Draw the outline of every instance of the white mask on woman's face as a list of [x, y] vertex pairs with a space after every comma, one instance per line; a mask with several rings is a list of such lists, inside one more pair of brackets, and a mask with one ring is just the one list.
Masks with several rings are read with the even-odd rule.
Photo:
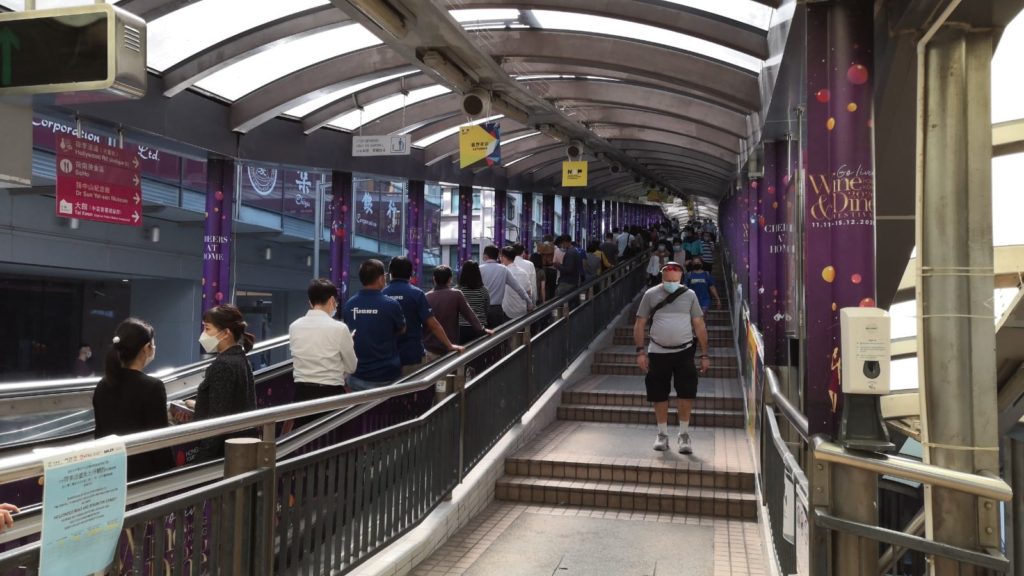
[[212, 335], [205, 331], [203, 331], [198, 340], [200, 344], [207, 353], [215, 353], [218, 348], [220, 340], [216, 335]]

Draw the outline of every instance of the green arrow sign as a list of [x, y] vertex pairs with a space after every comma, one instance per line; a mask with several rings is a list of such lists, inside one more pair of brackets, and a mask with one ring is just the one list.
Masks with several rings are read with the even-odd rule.
[[7, 86], [12, 85], [12, 54], [13, 50], [20, 50], [21, 46], [18, 37], [7, 27], [0, 29], [0, 85]]

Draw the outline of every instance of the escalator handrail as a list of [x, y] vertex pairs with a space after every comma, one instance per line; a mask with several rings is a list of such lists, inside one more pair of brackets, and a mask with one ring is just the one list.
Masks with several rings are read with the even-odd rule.
[[[575, 291], [549, 303], [522, 318], [506, 323], [489, 338], [481, 339], [461, 353], [451, 353], [423, 370], [387, 387], [261, 409], [253, 411], [131, 434], [123, 436], [128, 456], [258, 427], [296, 418], [353, 407], [369, 402], [381, 401], [429, 388], [449, 374], [482, 356], [534, 323], [542, 319], [554, 309], [564, 305], [614, 276], [619, 276], [611, 281], [609, 287], [627, 279], [636, 268], [646, 263], [646, 254], [642, 254], [620, 264], [608, 272], [584, 284]], [[30, 453], [0, 459], [0, 484], [40, 476], [43, 472], [43, 455]], [[588, 298], [581, 306], [589, 305], [593, 300]]]
[[[33, 395], [66, 394], [73, 393], [92, 392], [101, 378], [97, 376], [83, 378], [72, 378], [4, 383], [0, 383], [0, 399], [9, 398], [20, 398]], [[191, 364], [156, 373], [151, 375], [162, 380], [167, 384], [196, 374], [205, 370], [216, 356], [212, 356]], [[284, 335], [259, 342], [247, 353], [248, 357], [256, 356], [281, 347], [288, 345], [288, 336]]]

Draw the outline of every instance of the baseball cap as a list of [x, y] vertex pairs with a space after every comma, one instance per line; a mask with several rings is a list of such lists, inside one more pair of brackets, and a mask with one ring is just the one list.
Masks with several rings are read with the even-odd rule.
[[683, 271], [683, 266], [677, 262], [671, 261], [665, 264], [661, 267], [661, 271], [663, 272], [670, 269], [673, 269], [677, 271]]

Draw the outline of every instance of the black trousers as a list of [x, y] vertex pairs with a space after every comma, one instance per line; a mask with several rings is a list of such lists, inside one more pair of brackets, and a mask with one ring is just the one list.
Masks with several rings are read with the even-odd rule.
[[[299, 402], [328, 397], [346, 393], [343, 386], [325, 385], [302, 382], [296, 382], [296, 388], [293, 402]], [[294, 429], [313, 421], [325, 415], [322, 413], [317, 415], [311, 415], [295, 419]]]

